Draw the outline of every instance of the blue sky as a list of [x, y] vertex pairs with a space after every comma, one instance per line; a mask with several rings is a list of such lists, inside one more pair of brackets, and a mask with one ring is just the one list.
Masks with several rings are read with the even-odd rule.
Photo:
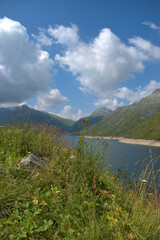
[[66, 118], [76, 119], [88, 115], [96, 109], [105, 106], [113, 110], [120, 106], [132, 103], [148, 95], [155, 89], [160, 87], [160, 18], [159, 14], [160, 4], [160, 0], [41, 0], [30, 0], [26, 1], [18, 0], [1, 0], [0, 7], [0, 106], [8, 106], [26, 103], [28, 105], [37, 109], [54, 113]]

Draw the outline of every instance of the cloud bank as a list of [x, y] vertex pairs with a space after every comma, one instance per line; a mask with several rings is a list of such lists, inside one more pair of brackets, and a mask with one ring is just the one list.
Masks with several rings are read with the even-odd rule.
[[[96, 96], [97, 100], [93, 104], [97, 106], [105, 105], [112, 109], [123, 105], [126, 98], [130, 104], [151, 93], [151, 91], [160, 86], [158, 82], [152, 81], [143, 89], [140, 87], [134, 90], [124, 87], [116, 89], [120, 83], [133, 78], [135, 73], [143, 73], [145, 69], [145, 63], [151, 61], [160, 61], [160, 47], [153, 44], [151, 42], [140, 37], [134, 37], [129, 39], [127, 44], [125, 43], [108, 28], [102, 29], [97, 37], [87, 43], [81, 40], [78, 34], [78, 27], [73, 24], [69, 27], [58, 25], [54, 27], [50, 26], [46, 29], [39, 28], [39, 36], [33, 35], [34, 42], [30, 39], [26, 29], [23, 25], [6, 17], [0, 20], [0, 104], [20, 103], [32, 98], [37, 98], [37, 102], [36, 107], [42, 110], [49, 108], [54, 108], [59, 104], [63, 104], [69, 101], [67, 97], [63, 96], [58, 89], [50, 89], [49, 85], [53, 80], [53, 64], [57, 63], [66, 70], [71, 72], [80, 85], [79, 89], [85, 93], [87, 92]], [[66, 105], [59, 115], [67, 118], [78, 119], [83, 115], [80, 109], [75, 114], [71, 105]], [[42, 50], [42, 46], [52, 46], [58, 44], [59, 53], [54, 56], [54, 60], [50, 58], [48, 51]], [[159, 30], [159, 26], [149, 22], [142, 23], [156, 30]]]
[[38, 101], [36, 105], [35, 104], [35, 108], [40, 110], [44, 110], [48, 108], [55, 108], [58, 104], [62, 104], [67, 102], [69, 101], [67, 97], [63, 96], [58, 89], [51, 89], [48, 93], [44, 93], [39, 96], [38, 97]]
[[145, 66], [145, 61], [150, 61], [154, 59], [159, 60], [160, 58], [160, 47], [154, 45], [140, 37], [135, 37], [129, 40], [129, 44], [127, 45], [120, 40], [109, 28], [102, 29], [97, 37], [92, 41], [88, 43], [81, 41], [78, 35], [78, 27], [72, 25], [71, 27], [57, 26], [55, 28], [49, 27], [48, 32], [55, 40], [59, 44], [65, 47], [62, 55], [58, 54], [55, 57], [55, 59], [59, 65], [72, 73], [80, 83], [81, 85], [80, 89], [83, 91], [91, 91], [97, 94], [101, 97], [105, 98], [112, 91], [118, 86], [118, 83], [123, 82], [133, 77], [135, 73], [143, 73]]
[[25, 27], [20, 24], [19, 22], [13, 21], [7, 18], [2, 18], [4, 19], [0, 19], [0, 103], [8, 103], [13, 102], [18, 103], [35, 96], [38, 93], [46, 91], [48, 86], [45, 84], [50, 82], [52, 78], [50, 72], [52, 68], [52, 61], [49, 57], [49, 54], [45, 51], [41, 50], [38, 45], [34, 44], [34, 42], [30, 41]]
[[63, 110], [58, 114], [57, 115], [63, 118], [71, 119], [75, 121], [76, 121], [81, 118], [85, 116], [84, 115], [81, 109], [79, 109], [75, 114], [74, 111], [73, 107], [69, 105], [65, 105]]
[[[38, 103], [40, 108], [54, 107], [69, 100], [65, 97], [61, 95], [58, 89], [49, 89], [48, 85], [53, 81], [53, 60], [49, 57], [49, 53], [41, 49], [39, 44], [35, 44], [34, 42], [30, 40], [25, 27], [18, 22], [5, 17], [6, 18], [0, 19], [0, 104], [7, 104], [20, 103], [26, 100], [30, 99], [34, 97], [38, 97]], [[40, 40], [41, 42], [46, 41], [45, 35], [43, 33]], [[48, 41], [48, 45], [52, 44]]]
[[101, 98], [94, 102], [94, 105], [97, 106], [101, 106], [105, 105], [109, 108], [113, 110], [117, 109], [116, 108], [124, 105], [123, 101], [126, 100], [131, 104], [134, 102], [138, 101], [143, 98], [151, 94], [155, 89], [160, 88], [160, 82], [158, 82], [153, 80], [143, 88], [141, 87], [139, 87], [133, 91], [133, 90], [126, 87], [122, 87], [115, 90], [110, 98]]

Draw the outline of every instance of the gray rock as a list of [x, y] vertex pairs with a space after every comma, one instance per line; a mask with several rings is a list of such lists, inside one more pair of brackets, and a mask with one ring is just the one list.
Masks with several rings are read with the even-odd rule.
[[40, 157], [37, 156], [33, 154], [31, 154], [21, 160], [19, 163], [19, 165], [23, 165], [25, 167], [35, 167], [33, 166], [40, 167], [47, 167], [49, 160], [48, 158]]

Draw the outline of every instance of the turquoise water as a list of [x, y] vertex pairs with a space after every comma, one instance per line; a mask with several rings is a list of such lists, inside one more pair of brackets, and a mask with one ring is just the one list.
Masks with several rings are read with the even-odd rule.
[[[86, 139], [86, 141], [92, 142], [93, 140], [93, 145], [94, 145], [98, 146], [101, 150], [104, 141], [109, 143], [106, 151], [105, 153], [105, 157], [107, 160], [107, 165], [105, 159], [104, 160], [104, 164], [101, 166], [104, 167], [108, 166], [108, 164], [112, 164], [112, 171], [114, 172], [118, 170], [123, 172], [126, 170], [130, 176], [134, 175], [134, 177], [138, 177], [141, 173], [143, 169], [144, 171], [149, 163], [149, 169], [154, 169], [155, 171], [159, 169], [160, 169], [160, 147], [153, 147], [140, 145], [121, 143], [116, 140], [108, 140]], [[75, 136], [68, 136], [67, 139], [71, 142], [73, 147], [75, 146], [79, 139], [79, 137]]]

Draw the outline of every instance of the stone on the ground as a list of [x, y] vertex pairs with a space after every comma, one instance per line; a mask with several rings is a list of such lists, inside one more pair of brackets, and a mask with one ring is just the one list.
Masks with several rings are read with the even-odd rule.
[[25, 167], [35, 167], [33, 166], [42, 167], [46, 167], [48, 163], [48, 159], [43, 157], [39, 157], [33, 154], [31, 154], [21, 160], [19, 163], [19, 165], [23, 165]]

